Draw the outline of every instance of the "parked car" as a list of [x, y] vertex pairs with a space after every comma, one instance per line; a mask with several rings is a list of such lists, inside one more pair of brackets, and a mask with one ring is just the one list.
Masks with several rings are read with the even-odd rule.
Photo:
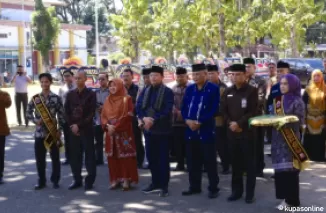
[[320, 69], [324, 74], [325, 76], [325, 69], [323, 64], [323, 60], [319, 58], [288, 58], [284, 59], [280, 59], [290, 64], [290, 72], [295, 75], [300, 79], [301, 83], [304, 87], [309, 83], [311, 76], [312, 71], [316, 69]]
[[60, 72], [61, 71], [59, 71], [55, 68], [52, 69], [48, 72], [50, 73], [52, 77], [54, 82], [59, 82], [59, 83], [63, 81], [62, 76]]

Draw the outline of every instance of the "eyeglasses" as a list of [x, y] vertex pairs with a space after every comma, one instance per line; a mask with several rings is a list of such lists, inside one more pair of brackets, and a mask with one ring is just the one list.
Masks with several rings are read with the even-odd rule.
[[101, 78], [97, 79], [100, 81], [105, 81], [107, 79]]

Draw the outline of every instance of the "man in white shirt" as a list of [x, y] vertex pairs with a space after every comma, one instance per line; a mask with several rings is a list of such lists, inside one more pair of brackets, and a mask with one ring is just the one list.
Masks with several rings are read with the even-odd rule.
[[33, 83], [29, 76], [28, 77], [25, 71], [24, 72], [24, 68], [21, 64], [16, 67], [18, 68], [17, 72], [13, 78], [11, 82], [11, 83], [15, 83], [15, 104], [16, 106], [17, 120], [20, 127], [22, 125], [21, 114], [21, 104], [23, 107], [23, 113], [26, 127], [28, 127], [28, 121], [26, 117], [26, 111], [28, 102], [28, 98], [27, 87], [29, 83]]
[[[70, 68], [64, 71], [63, 74], [63, 78], [65, 83], [59, 90], [59, 95], [61, 98], [63, 102], [63, 104], [65, 104], [67, 95], [69, 91], [76, 89], [76, 85], [75, 85], [73, 76], [74, 74], [71, 70], [71, 66]], [[69, 136], [70, 128], [67, 122], [66, 122], [63, 127], [65, 151], [65, 161], [61, 163], [64, 165], [69, 165], [69, 161], [70, 157], [69, 158], [70, 150], [69, 146], [70, 138], [70, 134]]]

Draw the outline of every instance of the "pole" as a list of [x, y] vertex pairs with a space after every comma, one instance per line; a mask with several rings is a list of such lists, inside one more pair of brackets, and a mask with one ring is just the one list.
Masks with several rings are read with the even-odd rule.
[[95, 35], [96, 39], [95, 37], [96, 41], [96, 66], [99, 66], [100, 65], [99, 58], [99, 39], [98, 24], [98, 0], [95, 0]]
[[23, 58], [24, 62], [23, 60], [22, 64], [25, 68], [26, 70], [26, 37], [25, 28], [24, 13], [24, 6], [25, 0], [22, 0], [22, 20], [23, 40], [24, 53]]
[[31, 58], [31, 63], [32, 79], [34, 84], [34, 74], [33, 65], [34, 67], [33, 60], [33, 38], [32, 40], [33, 36], [33, 32], [32, 23], [30, 25], [30, 42]]

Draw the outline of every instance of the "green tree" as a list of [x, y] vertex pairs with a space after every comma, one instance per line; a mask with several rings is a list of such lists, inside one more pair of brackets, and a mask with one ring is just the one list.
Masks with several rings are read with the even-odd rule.
[[123, 9], [120, 14], [111, 14], [109, 17], [109, 22], [116, 28], [114, 34], [120, 37], [119, 44], [123, 53], [128, 56], [131, 57], [134, 63], [139, 61], [140, 52], [141, 48], [141, 43], [143, 42], [151, 36], [146, 27], [151, 21], [151, 15], [149, 9], [149, 0], [123, 0]]
[[[95, 40], [95, 2], [87, 0], [59, 0], [64, 2], [67, 5], [65, 6], [56, 7], [56, 11], [60, 20], [64, 23], [83, 24], [92, 26], [92, 30], [87, 31], [87, 48], [92, 49], [96, 41]], [[107, 36], [111, 34], [112, 26], [107, 22], [107, 18], [110, 13], [117, 13], [115, 5], [114, 0], [99, 0], [98, 19], [99, 34], [102, 36]]]
[[292, 57], [298, 57], [300, 52], [301, 52], [305, 43], [305, 37], [306, 29], [312, 24], [324, 19], [324, 11], [323, 13], [324, 3], [317, 3], [313, 0], [278, 0], [276, 1], [271, 1], [271, 7], [273, 11], [272, 17], [267, 21], [268, 30], [271, 35], [272, 39], [272, 43], [283, 50], [287, 49], [291, 49], [291, 53]]
[[34, 42], [34, 46], [37, 50], [41, 52], [43, 63], [46, 68], [49, 64], [49, 51], [52, 49], [53, 43], [57, 37], [59, 32], [60, 23], [58, 19], [55, 14], [55, 8], [51, 7], [47, 8], [44, 7], [42, 0], [35, 0], [35, 12], [33, 12], [32, 17], [33, 34]]

